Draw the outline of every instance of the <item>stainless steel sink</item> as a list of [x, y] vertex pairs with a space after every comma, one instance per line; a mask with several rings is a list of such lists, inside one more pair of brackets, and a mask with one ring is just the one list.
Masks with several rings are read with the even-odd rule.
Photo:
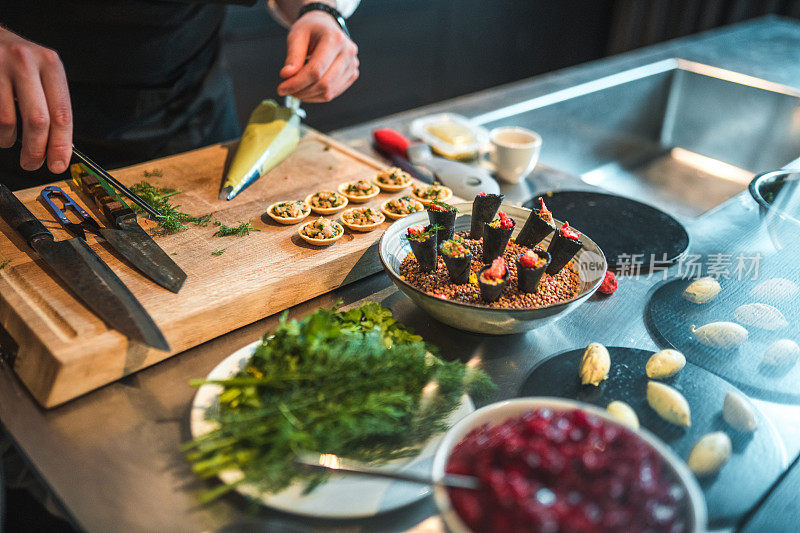
[[474, 118], [488, 128], [510, 125], [527, 127], [540, 133], [544, 140], [540, 162], [549, 166], [581, 176], [587, 183], [661, 207], [679, 215], [695, 217], [743, 190], [756, 173], [787, 166], [800, 156], [800, 90], [725, 70], [679, 59], [669, 59], [606, 77], [519, 103]]

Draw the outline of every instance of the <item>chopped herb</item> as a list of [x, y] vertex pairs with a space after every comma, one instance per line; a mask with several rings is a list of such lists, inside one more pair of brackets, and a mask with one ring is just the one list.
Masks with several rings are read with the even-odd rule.
[[222, 255], [225, 251], [227, 249], [220, 249], [222, 250], [218, 250], [211, 253], [212, 256], [218, 256]]
[[[180, 205], [174, 206], [168, 198], [182, 191], [165, 187], [157, 187], [145, 181], [141, 182], [130, 187], [132, 191], [161, 213], [157, 220], [159, 228], [166, 234], [178, 233], [187, 229], [186, 223], [194, 223], [203, 226], [207, 225], [211, 217], [211, 214], [195, 217], [177, 210]], [[141, 207], [132, 203], [131, 208], [138, 213], [144, 213]]]
[[200, 227], [207, 227], [212, 217], [212, 213], [208, 213], [208, 214], [198, 217], [193, 221], [195, 225], [199, 226]]
[[215, 220], [213, 224], [215, 225], [213, 226], [220, 226], [221, 224], [221, 222]]
[[323, 149], [323, 151], [329, 151], [331, 149], [329, 145], [325, 145]]
[[230, 227], [223, 224], [220, 225], [220, 229], [215, 232], [213, 236], [223, 237], [230, 236], [240, 236], [238, 237], [249, 235], [251, 231], [259, 231], [261, 230], [253, 227], [250, 221], [242, 222], [237, 226]]
[[176, 256], [179, 254], [176, 252], [171, 253], [172, 256]]
[[144, 177], [163, 177], [163, 173], [161, 169], [156, 168], [151, 171], [146, 170], [145, 169], [143, 173]]
[[[294, 462], [295, 453], [302, 450], [329, 453], [368, 462], [380, 462], [416, 455], [430, 437], [446, 429], [446, 419], [460, 403], [461, 396], [467, 392], [485, 397], [494, 387], [486, 374], [459, 361], [446, 362], [432, 355], [432, 347], [396, 321], [389, 310], [373, 302], [351, 310], [320, 309], [298, 321], [287, 319], [285, 314], [273, 335], [265, 335], [244, 369], [230, 379], [215, 381], [193, 381], [195, 386], [211, 383], [222, 386], [218, 411], [211, 415], [219, 428], [184, 445], [183, 449], [195, 472], [202, 478], [211, 478], [228, 469], [240, 469], [243, 474], [242, 482], [251, 483], [266, 492], [280, 491], [295, 481], [305, 480], [307, 492], [325, 480], [325, 476], [297, 466]], [[233, 489], [235, 485], [214, 487], [202, 496], [203, 501], [210, 501]]]
[[11, 263], [11, 259], [6, 259], [0, 263], [0, 270], [3, 270], [7, 265]]

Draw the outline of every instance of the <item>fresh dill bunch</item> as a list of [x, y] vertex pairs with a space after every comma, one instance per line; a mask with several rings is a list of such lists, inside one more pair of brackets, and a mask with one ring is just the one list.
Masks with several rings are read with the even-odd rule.
[[[208, 214], [197, 217], [179, 211], [177, 206], [173, 205], [169, 199], [172, 196], [181, 192], [180, 190], [163, 187], [157, 187], [145, 181], [142, 181], [130, 187], [131, 191], [135, 193], [162, 214], [156, 219], [162, 232], [166, 234], [173, 234], [186, 230], [189, 222], [205, 228], [211, 220], [212, 214]], [[140, 206], [132, 203], [132, 209], [138, 213], [144, 212]], [[150, 175], [160, 175], [160, 170], [156, 169], [159, 173]]]
[[239, 237], [249, 235], [251, 231], [260, 231], [260, 229], [253, 227], [250, 221], [242, 222], [238, 225], [233, 227], [222, 224], [219, 225], [219, 229], [212, 235], [216, 237], [237, 236]]
[[[195, 472], [204, 479], [214, 477], [224, 470], [234, 468], [243, 471], [243, 482], [252, 483], [267, 492], [281, 491], [296, 480], [305, 480], [310, 491], [326, 477], [295, 465], [294, 456], [301, 451], [329, 453], [370, 463], [378, 463], [415, 455], [431, 437], [447, 429], [447, 418], [458, 406], [463, 393], [488, 393], [494, 388], [487, 375], [458, 361], [447, 362], [435, 357], [422, 339], [395, 321], [390, 311], [374, 302], [352, 310], [320, 309], [298, 321], [283, 319], [272, 335], [266, 335], [245, 368], [232, 378], [213, 382], [222, 386], [219, 412], [213, 417], [219, 428], [184, 445], [183, 449]], [[235, 487], [222, 485], [206, 493], [202, 499], [207, 502]]]

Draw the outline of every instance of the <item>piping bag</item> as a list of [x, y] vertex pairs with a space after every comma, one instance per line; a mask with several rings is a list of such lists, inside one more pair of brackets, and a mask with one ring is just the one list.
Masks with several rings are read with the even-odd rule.
[[231, 200], [243, 190], [281, 162], [294, 151], [300, 139], [300, 118], [299, 101], [293, 98], [287, 101], [288, 106], [281, 106], [271, 99], [262, 101], [251, 114], [219, 194], [220, 199]]

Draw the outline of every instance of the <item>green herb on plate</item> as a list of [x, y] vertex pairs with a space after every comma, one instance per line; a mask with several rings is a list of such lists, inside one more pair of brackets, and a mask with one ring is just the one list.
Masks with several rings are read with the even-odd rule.
[[[263, 492], [278, 492], [296, 481], [305, 481], [308, 492], [326, 479], [325, 475], [295, 466], [294, 455], [301, 451], [328, 453], [371, 463], [377, 463], [416, 455], [431, 437], [447, 429], [447, 418], [457, 407], [463, 394], [487, 395], [494, 387], [486, 374], [458, 361], [446, 362], [433, 355], [431, 347], [396, 321], [389, 310], [376, 303], [369, 303], [352, 310], [320, 309], [298, 321], [283, 318], [273, 334], [264, 337], [246, 367], [232, 378], [219, 381], [195, 380], [195, 386], [211, 383], [220, 385], [219, 410], [212, 417], [218, 428], [184, 445], [183, 449], [195, 472], [202, 478], [211, 478], [228, 469], [241, 470], [241, 483], [255, 484]], [[210, 490], [201, 499], [209, 501], [233, 489], [236, 485], [224, 485]]]

